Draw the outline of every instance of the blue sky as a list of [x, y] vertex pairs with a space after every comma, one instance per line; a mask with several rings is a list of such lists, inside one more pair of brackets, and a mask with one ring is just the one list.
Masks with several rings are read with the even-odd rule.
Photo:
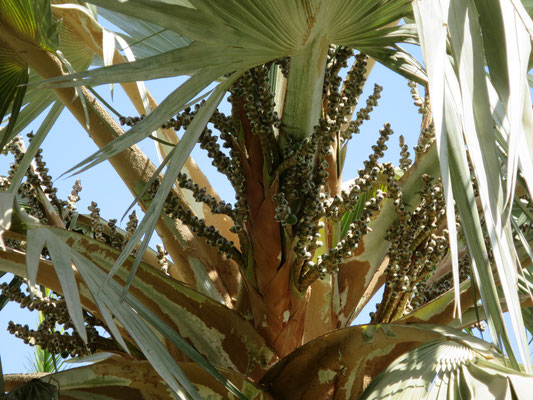
[[[372, 91], [375, 82], [384, 87], [379, 105], [361, 128], [361, 133], [352, 139], [348, 152], [344, 173], [344, 180], [352, 179], [368, 155], [372, 152], [371, 147], [379, 136], [379, 131], [388, 121], [395, 133], [389, 141], [389, 148], [384, 159], [397, 165], [399, 157], [398, 136], [404, 134], [411, 149], [416, 142], [419, 133], [420, 117], [414, 105], [405, 79], [377, 64], [373, 70], [360, 101], [360, 106], [365, 106], [367, 97]], [[120, 218], [133, 199], [124, 185], [108, 163], [103, 163], [75, 177], [56, 179], [55, 183], [59, 190], [60, 198], [67, 198], [76, 179], [81, 179], [83, 188], [78, 208], [79, 213], [88, 213], [87, 208], [91, 201], [96, 201], [101, 209], [101, 216], [106, 219]], [[43, 144], [43, 155], [52, 177], [56, 178], [75, 164], [94, 152], [97, 148], [79, 124], [66, 110], [60, 118]], [[16, 304], [10, 303], [0, 313], [0, 353], [4, 373], [28, 372], [33, 349], [11, 335], [6, 330], [8, 321], [12, 320], [16, 323], [25, 324], [35, 328], [37, 324], [37, 314], [21, 310]], [[206, 174], [221, 197], [228, 200], [233, 199], [233, 191], [227, 181], [214, 168], [204, 152], [197, 147], [193, 152], [193, 157]], [[117, 110], [123, 115], [135, 117], [136, 113], [119, 86], [115, 85], [113, 100], [111, 102], [109, 85], [98, 87], [99, 92]], [[175, 78], [148, 82], [147, 87], [159, 104], [180, 81]], [[153, 141], [148, 139], [139, 144], [141, 148], [157, 163], [157, 158]], [[362, 324], [369, 321], [368, 313], [374, 309], [374, 301], [361, 314], [357, 322]], [[0, 160], [0, 174], [5, 176], [10, 161], [6, 161], [6, 156]], [[25, 133], [38, 128], [36, 123], [26, 129]], [[11, 277], [5, 275], [0, 281], [9, 281]], [[224, 105], [223, 111], [229, 112], [229, 108]], [[153, 240], [152, 245], [158, 244], [157, 240]]]

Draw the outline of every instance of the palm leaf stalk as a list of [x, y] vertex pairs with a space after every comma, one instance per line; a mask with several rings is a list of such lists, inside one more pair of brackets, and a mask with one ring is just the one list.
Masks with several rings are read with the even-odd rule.
[[[0, 143], [15, 159], [0, 191], [1, 230], [0, 269], [61, 293], [65, 301], [47, 301], [4, 284], [2, 294], [74, 330], [42, 334], [11, 322], [10, 329], [16, 336], [56, 353], [65, 351], [97, 362], [31, 380], [19, 375], [5, 377], [7, 397], [34, 390], [67, 398], [210, 398], [378, 398], [389, 395], [392, 380], [398, 396], [422, 397], [436, 388], [431, 383], [435, 373], [442, 393], [471, 395], [473, 385], [482, 387], [488, 398], [525, 398], [531, 365], [524, 333], [530, 329], [531, 203], [531, 102], [526, 82], [532, 29], [528, 9], [517, 1], [302, 0], [297, 2], [252, 0], [220, 1], [195, 0], [168, 2], [143, 0], [89, 1], [124, 32], [114, 33], [98, 24], [96, 8], [77, 1], [0, 1], [0, 62], [12, 67], [1, 70], [0, 85], [9, 96], [0, 105], [0, 116], [10, 115]], [[92, 203], [89, 216], [77, 213], [78, 182], [67, 202], [59, 198], [38, 150], [64, 105], [100, 148], [68, 172], [81, 172], [108, 159], [146, 214], [139, 224], [133, 213], [126, 231], [100, 218], [98, 205]], [[414, 100], [422, 115], [414, 161], [409, 160], [404, 141], [399, 168], [381, 161], [394, 128], [386, 124], [354, 181], [341, 182], [348, 144], [378, 104], [382, 88], [378, 84], [363, 106], [359, 102], [367, 78], [376, 60], [409, 79]], [[121, 117], [126, 133], [91, 92], [93, 85], [121, 83], [140, 116]], [[237, 196], [233, 205], [221, 200], [188, 154], [197, 143], [206, 151], [216, 169], [227, 177]], [[142, 81], [180, 75], [187, 79], [158, 106]], [[32, 118], [55, 102], [27, 150], [18, 136]], [[382, 285], [384, 295], [368, 325], [349, 326]], [[480, 326], [479, 318], [485, 318], [497, 349], [454, 328]], [[153, 137], [161, 160], [158, 168], [135, 144], [146, 137]], [[400, 44], [420, 44], [425, 68]], [[156, 252], [147, 247], [155, 229], [163, 244]], [[510, 383], [504, 390], [486, 378], [494, 375]], [[94, 55], [103, 68], [87, 69]], [[414, 386], [412, 371], [426, 371]], [[513, 335], [502, 317], [509, 310]], [[231, 109], [227, 116], [220, 105], [225, 97]], [[418, 96], [417, 83], [425, 86], [425, 99]], [[103, 337], [94, 326], [107, 330], [109, 337]], [[514, 334], [518, 353], [510, 346]]]

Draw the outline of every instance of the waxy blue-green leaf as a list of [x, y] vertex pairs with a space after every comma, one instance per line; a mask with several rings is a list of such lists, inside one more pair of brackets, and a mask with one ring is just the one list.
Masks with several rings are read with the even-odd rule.
[[386, 29], [387, 26], [396, 22], [412, 12], [411, 1], [406, 0], [392, 1], [381, 0], [375, 1], [363, 1], [340, 0], [333, 1], [334, 5], [329, 5], [328, 16], [331, 31], [330, 35], [332, 42], [357, 48], [360, 36], [368, 33], [375, 32], [378, 37], [381, 29]]
[[[441, 110], [444, 110], [445, 104], [444, 98], [445, 92], [445, 75], [447, 59], [446, 46], [447, 31], [443, 11], [436, 6], [432, 8], [427, 7], [427, 3], [418, 2], [415, 6], [415, 12], [420, 28], [420, 40], [426, 62], [426, 66], [430, 77], [429, 86], [433, 100], [432, 109], [440, 111], [435, 113], [434, 120], [436, 135], [436, 143], [440, 160], [446, 160], [448, 156], [448, 131], [456, 135], [461, 133], [456, 124], [448, 128], [443, 117]], [[455, 299], [455, 307], [460, 319], [461, 311], [459, 285], [458, 249], [457, 242], [457, 229], [455, 223], [455, 209], [449, 163], [440, 162], [441, 176], [446, 202], [446, 213], [450, 242], [450, 256], [452, 260], [452, 271], [454, 283]], [[420, 18], [422, 14], [427, 15], [425, 19]]]
[[190, 40], [172, 31], [139, 19], [133, 18], [104, 8], [100, 8], [97, 13], [126, 33], [123, 37], [128, 43], [136, 58], [144, 58], [186, 46], [190, 44]]
[[15, 194], [6, 192], [0, 192], [0, 248], [5, 250], [5, 245], [3, 240], [3, 236], [4, 232], [10, 229], [12, 220], [13, 208], [15, 200]]
[[[91, 3], [118, 12], [147, 21], [173, 31], [190, 39], [221, 45], [231, 44], [238, 47], [269, 50], [273, 48], [272, 43], [268, 40], [264, 32], [257, 32], [245, 17], [238, 18], [249, 29], [241, 30], [231, 25], [225, 19], [239, 16], [215, 15], [192, 8], [173, 4], [143, 0], [112, 1], [92, 0]], [[276, 50], [286, 51], [288, 47], [277, 45]], [[192, 4], [202, 4], [195, 0]], [[227, 7], [232, 5], [228, 3]]]

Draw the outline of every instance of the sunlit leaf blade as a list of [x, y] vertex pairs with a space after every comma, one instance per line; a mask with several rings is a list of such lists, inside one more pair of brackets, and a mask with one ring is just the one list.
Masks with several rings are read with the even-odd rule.
[[44, 230], [34, 229], [28, 230], [27, 236], [26, 261], [27, 277], [29, 286], [34, 286], [36, 283], [37, 274], [42, 251], [45, 245], [46, 239]]
[[306, 12], [313, 13], [323, 5], [307, 3], [307, 7], [300, 7], [292, 5], [288, 5], [281, 1], [263, 1], [260, 7], [253, 1], [246, 0], [233, 2], [217, 1], [194, 0], [190, 2], [199, 10], [219, 19], [225, 23], [243, 32], [249, 32], [258, 39], [263, 37], [263, 43], [271, 48], [286, 49], [295, 48], [300, 42], [307, 27]]
[[488, 344], [480, 351], [479, 347], [471, 349], [468, 338], [463, 338], [461, 342], [451, 341], [437, 341], [429, 343], [407, 353], [396, 360], [372, 381], [360, 399], [384, 399], [392, 397], [396, 399], [433, 398], [459, 399], [472, 398], [507, 400], [515, 400], [526, 399], [530, 397], [530, 388], [533, 378], [505, 367], [502, 360], [494, 357]]
[[[92, 292], [93, 298], [102, 316], [104, 321], [113, 337], [126, 353], [129, 353], [129, 350], [108, 308], [108, 307], [104, 301], [98, 297], [97, 293]], [[86, 261], [79, 258], [81, 257], [74, 254], [73, 260], [76, 265], [82, 264]]]
[[423, 68], [417, 60], [404, 50], [397, 46], [392, 46], [387, 48], [371, 47], [362, 47], [359, 49], [392, 70], [404, 76], [408, 79], [424, 85], [427, 81], [427, 78]]
[[0, 41], [0, 90], [2, 94], [0, 98], [0, 124], [4, 119], [11, 105], [12, 112], [7, 127], [3, 129], [0, 128], [0, 150], [13, 138], [12, 132], [22, 105], [24, 95], [26, 91], [26, 84], [28, 80], [28, 67], [18, 57], [15, 52], [10, 49], [6, 43]]
[[[531, 40], [525, 27], [510, 1], [477, 1], [481, 16], [480, 23], [484, 39], [490, 44], [485, 46], [488, 66], [490, 71], [490, 77], [505, 107], [509, 122], [511, 134], [508, 139], [506, 195], [505, 200], [508, 206], [514, 194], [518, 168], [517, 164], [520, 158], [519, 144], [525, 133], [522, 122], [524, 113], [531, 114], [531, 110], [525, 110], [524, 105], [525, 96], [530, 98], [526, 77], [531, 50]], [[493, 20], [497, 23], [486, 23]]]
[[[463, 130], [479, 187], [480, 197], [498, 276], [503, 293], [509, 308], [510, 319], [517, 342], [520, 355], [525, 365], [526, 371], [531, 371], [529, 353], [516, 289], [517, 267], [512, 241], [512, 234], [508, 219], [509, 215], [505, 210], [505, 195], [503, 191], [502, 178], [491, 121], [490, 106], [484, 73], [484, 59], [480, 28], [477, 21], [475, 12], [464, 3], [456, 2], [450, 11], [451, 15], [450, 22], [451, 39], [458, 64], [458, 79], [461, 86], [461, 92], [463, 112]], [[463, 32], [466, 27], [470, 30], [468, 35]], [[507, 179], [514, 179], [508, 173]]]
[[25, 39], [48, 51], [55, 51], [59, 44], [59, 24], [53, 21], [50, 1], [46, 0], [0, 0], [0, 19]]
[[[36, 284], [37, 275], [43, 247], [47, 248], [54, 263], [54, 267], [60, 283], [62, 293], [64, 294], [68, 309], [78, 334], [86, 341], [86, 332], [84, 326], [78, 287], [74, 277], [74, 273], [72, 268], [73, 264], [76, 260], [71, 254], [71, 250], [53, 231], [48, 228], [41, 227], [27, 230], [26, 267], [28, 282], [30, 287]], [[112, 334], [125, 351], [128, 352], [127, 347], [118, 330], [111, 315], [102, 301], [97, 296], [93, 296], [94, 300], [100, 311], [104, 321]]]
[[[60, 36], [61, 40], [58, 48], [76, 71], [85, 71], [91, 64], [94, 57], [94, 51], [88, 46], [87, 46], [82, 37], [67, 23], [61, 23]], [[79, 6], [83, 9], [87, 8]]]
[[396, 22], [408, 14], [412, 12], [411, 2], [406, 0], [394, 1], [366, 1], [366, 2], [346, 0], [341, 0], [337, 1], [333, 1], [334, 5], [330, 6], [328, 18], [330, 22], [331, 37], [333, 42], [358, 48], [360, 38], [366, 34], [372, 32], [377, 36], [382, 37], [386, 35], [380, 34], [380, 30]]
[[[434, 100], [432, 107], [436, 110], [444, 110], [445, 75], [447, 59], [446, 48], [446, 27], [443, 20], [442, 11], [436, 8], [432, 10], [415, 8], [415, 14], [418, 18], [419, 24], [425, 24], [421, 30], [420, 39], [425, 57], [427, 70], [430, 75], [429, 87]], [[457, 238], [457, 229], [455, 223], [455, 210], [450, 173], [450, 165], [446, 162], [440, 162], [441, 176], [445, 196], [447, 221], [450, 241], [450, 256], [452, 260], [452, 268], [454, 283], [455, 299], [455, 307], [460, 319], [461, 311], [459, 285], [458, 251]], [[434, 122], [436, 134], [436, 144], [439, 154], [439, 160], [448, 160], [448, 136], [447, 125], [443, 125], [445, 119], [440, 111], [434, 114]], [[449, 127], [451, 134], [460, 135], [461, 131], [456, 129], [457, 123]], [[420, 18], [422, 13], [426, 15], [425, 19]]]
[[[91, 3], [144, 20], [173, 31], [190, 39], [210, 43], [225, 45], [229, 42], [238, 47], [270, 49], [274, 48], [285, 51], [291, 48], [284, 44], [278, 44], [268, 40], [264, 32], [258, 32], [248, 19], [245, 23], [247, 30], [238, 29], [231, 25], [236, 20], [244, 23], [245, 17], [242, 12], [236, 15], [215, 15], [192, 8], [160, 2], [153, 2], [145, 0], [129, 0], [125, 2], [95, 0]], [[221, 6], [224, 10], [233, 6], [230, 2]], [[225, 18], [230, 19], [231, 23], [226, 23]], [[289, 43], [297, 38], [290, 37]], [[201, 2], [193, 2], [201, 6]], [[279, 34], [280, 38], [286, 37]]]
[[331, 41], [336, 44], [350, 46], [372, 57], [384, 65], [406, 77], [422, 84], [427, 80], [423, 68], [417, 60], [404, 50], [399, 47], [397, 43], [417, 43], [416, 32], [413, 25], [389, 26], [395, 24], [406, 15], [411, 13], [411, 1], [370, 1], [364, 2], [340, 0], [335, 7], [330, 7], [336, 11], [330, 15], [330, 31]]
[[0, 248], [5, 249], [3, 237], [4, 232], [10, 229], [12, 221], [13, 207], [15, 199], [15, 195], [12, 193], [0, 192]]
[[[470, 183], [471, 177], [468, 165], [464, 142], [460, 134], [460, 127], [457, 126], [458, 122], [453, 113], [447, 114], [449, 131], [456, 133], [448, 136], [450, 172], [452, 181], [455, 185], [454, 196], [463, 224], [463, 229], [468, 247], [473, 260], [472, 269], [483, 300], [483, 306], [488, 312], [488, 323], [493, 340], [497, 342], [502, 341], [507, 348], [510, 344], [501, 309], [499, 303], [492, 293], [496, 290], [495, 281], [491, 271], [484, 266], [489, 265], [489, 259], [485, 245], [483, 233], [475, 199], [474, 189]], [[447, 100], [447, 106], [449, 110], [454, 110], [453, 98], [451, 82], [447, 79], [446, 83], [449, 93]], [[457, 87], [455, 87], [455, 98], [458, 98]]]

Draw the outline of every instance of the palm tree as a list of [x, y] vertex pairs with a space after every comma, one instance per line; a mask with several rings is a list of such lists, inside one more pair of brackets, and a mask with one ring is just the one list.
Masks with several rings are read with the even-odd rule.
[[[533, 158], [531, 102], [527, 84], [532, 32], [529, 3], [515, 0], [365, 0], [238, 0], [228, 1], [184, 0], [91, 0], [90, 4], [61, 1], [0, 0], [0, 118], [9, 115], [0, 143], [16, 160], [3, 182], [0, 201], [3, 244], [0, 254], [0, 269], [61, 293], [60, 300], [23, 295], [17, 284], [3, 286], [4, 296], [43, 311], [49, 321], [74, 329], [72, 335], [46, 335], [11, 323], [12, 333], [53, 352], [100, 358], [96, 363], [51, 374], [7, 394], [8, 399], [43, 386], [47, 394], [67, 399], [267, 398], [313, 399], [457, 396], [484, 398], [528, 398], [531, 368], [526, 332], [531, 332], [530, 284]], [[88, 216], [76, 213], [77, 186], [67, 201], [58, 198], [38, 149], [57, 117], [66, 106], [101, 149], [70, 171], [82, 171], [108, 159], [146, 214], [140, 223], [133, 214], [125, 232], [101, 218], [96, 204]], [[387, 124], [353, 183], [341, 183], [347, 144], [380, 99], [378, 86], [365, 105], [357, 107], [363, 86], [376, 60], [412, 81], [413, 95], [423, 117], [415, 160], [411, 162], [405, 145], [399, 167], [380, 162], [392, 129]], [[222, 202], [188, 155], [198, 141], [234, 188], [236, 204]], [[139, 114], [119, 121], [132, 127], [125, 133], [91, 87], [120, 81]], [[158, 107], [141, 81], [179, 75], [188, 77]], [[385, 293], [369, 325], [349, 326], [382, 285]], [[26, 150], [17, 134], [51, 104], [49, 112]], [[135, 144], [152, 136], [163, 161], [158, 168]], [[485, 319], [496, 347], [467, 333]], [[424, 67], [399, 44], [420, 44], [424, 58]], [[97, 23], [97, 11], [123, 31], [113, 34]], [[18, 375], [5, 377], [6, 391], [28, 379]], [[154, 251], [147, 247], [154, 230], [165, 246]], [[216, 109], [229, 92], [230, 116]], [[95, 55], [106, 67], [88, 70]], [[418, 96], [417, 84], [425, 86], [426, 98]], [[512, 332], [502, 317], [507, 310]], [[102, 337], [98, 325], [111, 335]]]

